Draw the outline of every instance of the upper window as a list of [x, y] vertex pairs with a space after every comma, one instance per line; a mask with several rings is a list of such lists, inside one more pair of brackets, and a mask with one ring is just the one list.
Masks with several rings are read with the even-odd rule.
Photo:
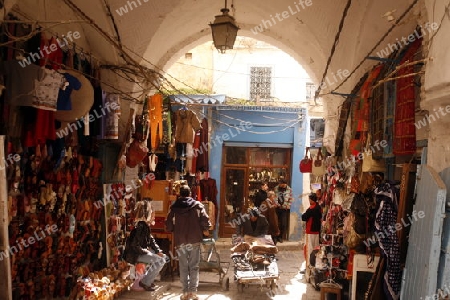
[[306, 83], [306, 100], [308, 101], [314, 99], [315, 95], [315, 93], [316, 89], [314, 84], [312, 83]]
[[272, 101], [271, 94], [272, 72], [272, 67], [250, 67], [250, 100], [255, 101]]

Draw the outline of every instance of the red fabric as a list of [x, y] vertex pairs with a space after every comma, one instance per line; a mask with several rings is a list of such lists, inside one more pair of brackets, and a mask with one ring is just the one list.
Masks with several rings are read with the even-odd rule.
[[369, 98], [371, 94], [372, 87], [373, 81], [377, 78], [383, 67], [383, 65], [379, 65], [372, 70], [363, 85], [361, 89], [360, 94], [361, 100], [360, 98], [359, 108], [357, 117], [358, 117], [357, 131], [369, 131], [369, 123], [370, 105]]
[[193, 163], [194, 170], [197, 171], [204, 172], [208, 172], [209, 170], [209, 164], [208, 133], [208, 122], [206, 118], [204, 118], [201, 123], [200, 136], [199, 146], [201, 151], [198, 154], [198, 155], [195, 166]]
[[217, 218], [218, 214], [218, 210], [217, 195], [218, 191], [217, 189], [216, 180], [212, 178], [210, 178], [201, 180], [199, 185], [201, 191], [202, 201], [206, 201], [206, 198], [208, 198], [207, 200], [214, 203], [215, 207], [215, 215]]
[[50, 140], [55, 140], [56, 138], [55, 119], [54, 115], [54, 111], [45, 110], [37, 109], [36, 125], [35, 130], [35, 140], [36, 144], [41, 144], [39, 145], [45, 144], [47, 139]]
[[[310, 217], [307, 222], [306, 225], [306, 233], [309, 234], [316, 234], [320, 232], [315, 232], [311, 230], [312, 223], [314, 218]], [[309, 206], [310, 209], [313, 209], [319, 204], [315, 203]]]
[[202, 149], [200, 144], [201, 138], [201, 130], [203, 129], [200, 129], [195, 132], [195, 133], [193, 145], [193, 149], [192, 166], [192, 170], [193, 170], [195, 174], [198, 170], [197, 166], [197, 162], [199, 154], [203, 149]]
[[[54, 111], [36, 109], [36, 122], [34, 124], [28, 124], [25, 129], [24, 138], [24, 146], [31, 147], [45, 144], [47, 140], [56, 140], [56, 132]], [[39, 62], [41, 66], [49, 66], [51, 69], [56, 70], [60, 69], [62, 62], [63, 54], [55, 38], [53, 37], [47, 40], [42, 34], [40, 47], [43, 55]], [[50, 44], [55, 44], [57, 48], [54, 52], [50, 50]], [[46, 45], [47, 51], [43, 50]]]
[[[396, 88], [397, 98], [395, 112], [393, 150], [394, 155], [410, 155], [416, 153], [416, 131], [414, 123], [415, 121], [415, 87], [414, 82], [415, 76], [411, 76], [398, 79]], [[413, 61], [415, 55], [421, 46], [422, 39], [418, 39], [410, 46], [400, 64], [401, 65]], [[396, 76], [400, 76], [414, 73], [414, 65], [402, 67]]]
[[[60, 69], [61, 67], [63, 56], [62, 50], [60, 48], [57, 41], [54, 37], [49, 38], [51, 39], [46, 39], [43, 33], [41, 36], [41, 41], [40, 48], [43, 55], [40, 60], [40, 66], [46, 66], [46, 65], [51, 67], [51, 69], [56, 70]], [[52, 44], [56, 45], [56, 49], [55, 51], [51, 51], [50, 47]], [[47, 47], [47, 51], [46, 51], [44, 47]]]

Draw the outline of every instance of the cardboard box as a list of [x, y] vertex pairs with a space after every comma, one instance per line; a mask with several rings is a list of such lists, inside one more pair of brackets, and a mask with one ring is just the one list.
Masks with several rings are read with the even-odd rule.
[[171, 193], [172, 189], [171, 185], [171, 181], [167, 180], [154, 180], [144, 184], [141, 188], [141, 198], [148, 198], [152, 199], [151, 204], [152, 202], [152, 208], [157, 216], [166, 216], [170, 205]]
[[168, 198], [171, 194], [171, 181], [167, 180], [151, 180], [153, 181], [146, 182], [142, 185], [141, 190], [141, 197], [144, 198], [150, 198], [153, 200], [167, 200]]

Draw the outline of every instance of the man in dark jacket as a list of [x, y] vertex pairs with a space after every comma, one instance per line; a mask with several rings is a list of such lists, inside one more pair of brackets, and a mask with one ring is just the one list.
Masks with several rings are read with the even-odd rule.
[[255, 193], [254, 200], [254, 206], [258, 208], [260, 207], [260, 206], [267, 198], [268, 185], [267, 182], [262, 182], [261, 185], [260, 189]]
[[245, 240], [260, 237], [264, 237], [268, 232], [269, 224], [265, 216], [256, 208], [252, 208], [249, 213], [241, 216], [242, 220], [242, 224], [237, 228], [237, 232], [238, 236], [242, 236]]
[[180, 187], [180, 197], [171, 205], [169, 213], [165, 222], [167, 231], [174, 233], [174, 242], [179, 262], [180, 280], [183, 286], [183, 294], [180, 299], [182, 300], [193, 299], [198, 299], [197, 292], [199, 277], [200, 247], [204, 236], [208, 236], [211, 223], [203, 205], [191, 197], [191, 192], [188, 185], [184, 185]]
[[[311, 253], [315, 248], [319, 246], [319, 240], [321, 228], [322, 216], [322, 211], [320, 206], [317, 202], [317, 194], [310, 194], [309, 197], [310, 206], [302, 215], [302, 221], [306, 221], [306, 238], [304, 252], [306, 264], [306, 270], [309, 270], [310, 265], [309, 262], [309, 258]], [[305, 273], [304, 269], [301, 273]], [[309, 275], [307, 272], [307, 278]]]
[[124, 253], [124, 258], [127, 262], [132, 264], [141, 263], [145, 263], [146, 267], [144, 277], [139, 281], [139, 285], [147, 291], [154, 291], [155, 289], [154, 280], [161, 270], [166, 262], [166, 256], [162, 251], [151, 234], [150, 226], [152, 211], [149, 201], [140, 201], [136, 203], [135, 208], [136, 223], [135, 227], [131, 232], [127, 240], [126, 247]]

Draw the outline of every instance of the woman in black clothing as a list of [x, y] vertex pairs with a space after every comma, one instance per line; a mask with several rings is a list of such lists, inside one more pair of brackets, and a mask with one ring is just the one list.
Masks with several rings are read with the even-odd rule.
[[148, 291], [154, 291], [156, 287], [153, 282], [163, 267], [166, 262], [166, 256], [159, 247], [151, 234], [150, 225], [152, 221], [152, 213], [150, 201], [138, 201], [135, 206], [135, 227], [131, 232], [127, 240], [124, 254], [124, 258], [127, 262], [132, 264], [141, 263], [145, 263], [146, 265], [144, 277], [140, 281], [138, 285]]

